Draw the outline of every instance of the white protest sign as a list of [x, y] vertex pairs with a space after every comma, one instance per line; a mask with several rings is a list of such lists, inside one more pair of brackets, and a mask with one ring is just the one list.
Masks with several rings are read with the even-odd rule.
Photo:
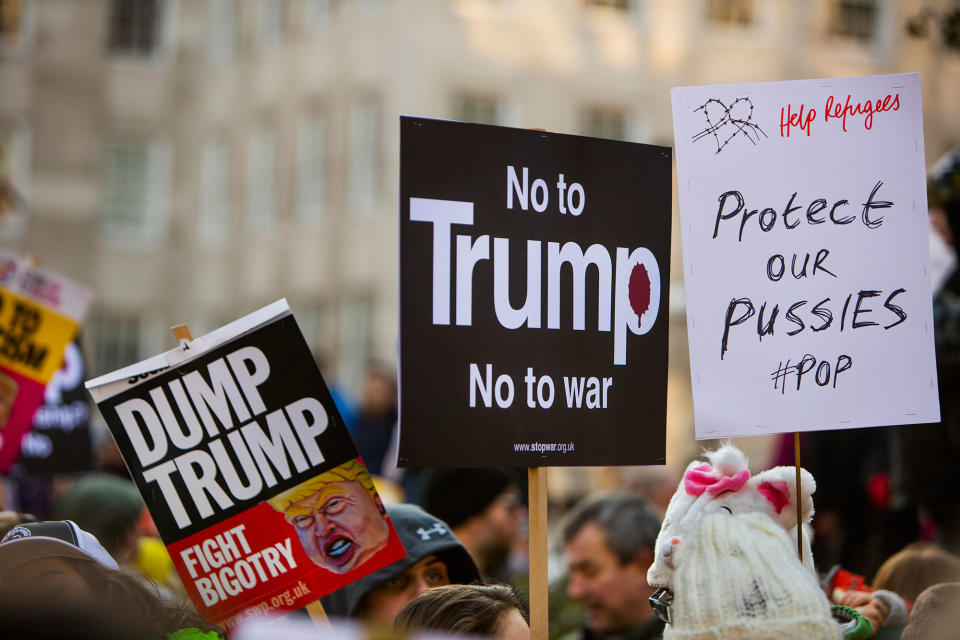
[[908, 74], [857, 78], [677, 88], [672, 93], [696, 435], [698, 439], [856, 427], [933, 422], [939, 420], [931, 299], [920, 75]]

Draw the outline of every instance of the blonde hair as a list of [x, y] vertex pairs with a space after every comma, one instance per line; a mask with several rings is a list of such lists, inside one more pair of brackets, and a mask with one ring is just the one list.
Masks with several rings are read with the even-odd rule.
[[917, 542], [909, 545], [886, 560], [879, 568], [871, 584], [874, 588], [892, 591], [911, 602], [915, 601], [922, 591], [935, 584], [960, 582], [960, 559], [932, 543], [926, 542]]
[[366, 489], [372, 499], [376, 499], [376, 489], [372, 479], [363, 465], [354, 459], [340, 465], [308, 480], [268, 499], [267, 503], [278, 512], [284, 513], [294, 504], [310, 496], [323, 490], [327, 484], [357, 481]]

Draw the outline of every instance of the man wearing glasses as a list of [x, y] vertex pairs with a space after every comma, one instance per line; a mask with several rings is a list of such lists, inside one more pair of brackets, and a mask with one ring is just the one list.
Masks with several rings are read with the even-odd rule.
[[[568, 595], [583, 604], [587, 617], [587, 625], [582, 631], [582, 638], [589, 640], [596, 638], [618, 638], [634, 640], [660, 638], [665, 624], [656, 616], [648, 598], [655, 592], [646, 581], [647, 571], [654, 558], [654, 547], [661, 525], [660, 520], [643, 499], [637, 496], [610, 494], [582, 502], [569, 515], [563, 528], [564, 556], [569, 569]], [[662, 617], [666, 617], [667, 609], [663, 606]]]

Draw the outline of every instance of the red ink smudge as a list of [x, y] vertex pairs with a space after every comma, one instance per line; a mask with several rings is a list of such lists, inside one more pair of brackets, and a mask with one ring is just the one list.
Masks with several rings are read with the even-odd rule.
[[632, 309], [636, 313], [638, 322], [639, 323], [642, 316], [648, 309], [650, 304], [651, 288], [649, 276], [645, 267], [641, 263], [634, 266], [629, 279], [628, 286], [629, 301]]

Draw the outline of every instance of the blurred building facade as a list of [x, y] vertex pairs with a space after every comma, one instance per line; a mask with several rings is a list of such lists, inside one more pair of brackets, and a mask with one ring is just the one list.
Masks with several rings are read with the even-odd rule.
[[[308, 340], [330, 363], [328, 374], [356, 393], [369, 358], [396, 363], [398, 304], [397, 236], [398, 114], [405, 113], [672, 145], [669, 90], [678, 85], [809, 78], [919, 71], [923, 73], [927, 163], [960, 140], [960, 121], [951, 116], [960, 98], [960, 55], [931, 40], [910, 39], [903, 25], [926, 6], [945, 11], [956, 4], [945, 0], [351, 0], [0, 0], [0, 200], [7, 211], [0, 220], [1, 246], [37, 256], [41, 263], [94, 287], [97, 301], [84, 335], [93, 376], [174, 346], [169, 326], [184, 321], [200, 334], [281, 297], [288, 298]], [[675, 224], [671, 313], [670, 442], [667, 462], [680, 465], [693, 439], [678, 230]]]

